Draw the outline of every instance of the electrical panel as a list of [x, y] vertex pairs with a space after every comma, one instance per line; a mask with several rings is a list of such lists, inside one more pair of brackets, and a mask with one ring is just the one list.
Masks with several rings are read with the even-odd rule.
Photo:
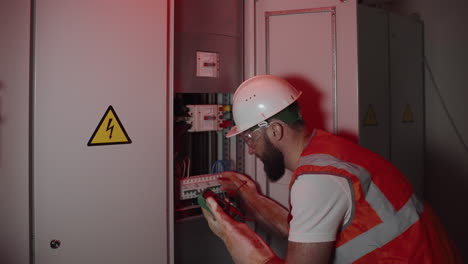
[[197, 200], [198, 195], [208, 188], [224, 199], [218, 180], [222, 171], [229, 170], [243, 171], [243, 145], [239, 139], [224, 137], [232, 125], [230, 107], [233, 93], [242, 81], [243, 71], [243, 0], [174, 0], [174, 110], [173, 157], [174, 245], [174, 263], [232, 263], [232, 259], [223, 243], [211, 231], [206, 223]]
[[196, 199], [204, 190], [209, 189], [218, 194], [224, 196], [218, 181], [222, 171], [230, 170], [231, 164], [235, 162], [231, 155], [231, 140], [226, 138], [225, 135], [232, 125], [231, 117], [230, 94], [197, 94], [177, 93], [175, 97], [174, 110], [175, 115], [174, 130], [174, 186], [175, 218], [177, 222], [201, 216], [201, 210]]
[[230, 255], [222, 241], [214, 235], [208, 226], [202, 214], [202, 210], [197, 198], [208, 188], [223, 200], [226, 194], [222, 191], [218, 180], [222, 172], [231, 169], [235, 170], [234, 166], [237, 162], [237, 154], [234, 158], [232, 154], [237, 149], [230, 147], [235, 140], [224, 137], [231, 126], [231, 114], [230, 110], [231, 94], [199, 93], [176, 93], [174, 99], [174, 127], [173, 134], [174, 184], [173, 188], [174, 214], [174, 263], [232, 263]]

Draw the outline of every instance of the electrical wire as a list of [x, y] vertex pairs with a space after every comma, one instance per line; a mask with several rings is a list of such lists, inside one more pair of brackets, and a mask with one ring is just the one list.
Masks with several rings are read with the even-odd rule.
[[212, 174], [216, 173], [220, 173], [225, 171], [228, 170], [228, 165], [225, 164], [228, 164], [228, 161], [224, 160], [216, 160], [211, 167], [211, 172]]
[[181, 172], [182, 177], [189, 177], [190, 175], [190, 171], [191, 161], [189, 157], [185, 157], [182, 162], [182, 174]]
[[189, 158], [187, 158], [188, 162], [187, 164], [187, 168], [186, 177], [189, 177], [190, 175], [191, 163], [191, 159]]
[[451, 124], [454, 129], [457, 136], [459, 140], [463, 146], [466, 153], [468, 153], [468, 149], [467, 145], [464, 141], [462, 136], [453, 118], [450, 113], [446, 104], [441, 94], [440, 90], [438, 86], [431, 68], [425, 55], [424, 57], [424, 64], [430, 76], [431, 80], [434, 85], [437, 94], [440, 100], [444, 110]]

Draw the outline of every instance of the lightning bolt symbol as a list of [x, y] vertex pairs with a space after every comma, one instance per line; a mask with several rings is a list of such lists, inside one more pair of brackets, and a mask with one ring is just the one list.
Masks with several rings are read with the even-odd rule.
[[107, 128], [106, 131], [108, 131], [110, 130], [109, 140], [110, 139], [112, 138], [113, 128], [114, 130], [114, 125], [111, 126], [111, 123], [113, 119], [111, 117], [108, 122]]

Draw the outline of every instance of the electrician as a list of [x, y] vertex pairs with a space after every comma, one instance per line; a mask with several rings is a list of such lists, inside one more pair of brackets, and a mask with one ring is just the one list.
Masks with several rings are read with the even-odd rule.
[[224, 172], [221, 182], [227, 192], [236, 192], [243, 206], [259, 223], [288, 239], [288, 248], [285, 260], [280, 259], [247, 224], [236, 221], [226, 214], [213, 198], [207, 198], [206, 202], [212, 213], [203, 208], [203, 213], [212, 231], [223, 240], [235, 263], [437, 263], [461, 263], [454, 251], [445, 233], [429, 206], [416, 197], [410, 185], [398, 169], [376, 154], [342, 138], [318, 129], [308, 132], [305, 128], [296, 100], [302, 94], [283, 79], [269, 75], [260, 75], [241, 83], [234, 96], [233, 115], [236, 125], [228, 132], [227, 137], [241, 134], [248, 146], [250, 154], [255, 154], [264, 164], [264, 169], [269, 179], [275, 181], [282, 177], [286, 168], [294, 172], [290, 184], [290, 211], [260, 193], [255, 182], [248, 177], [234, 172]]

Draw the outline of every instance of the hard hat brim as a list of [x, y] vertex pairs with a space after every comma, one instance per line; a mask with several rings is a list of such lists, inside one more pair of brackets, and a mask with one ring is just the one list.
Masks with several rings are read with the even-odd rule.
[[239, 130], [237, 126], [235, 126], [231, 128], [226, 135], [227, 138], [229, 138], [237, 135], [241, 133], [246, 130], [248, 129], [243, 130]]

